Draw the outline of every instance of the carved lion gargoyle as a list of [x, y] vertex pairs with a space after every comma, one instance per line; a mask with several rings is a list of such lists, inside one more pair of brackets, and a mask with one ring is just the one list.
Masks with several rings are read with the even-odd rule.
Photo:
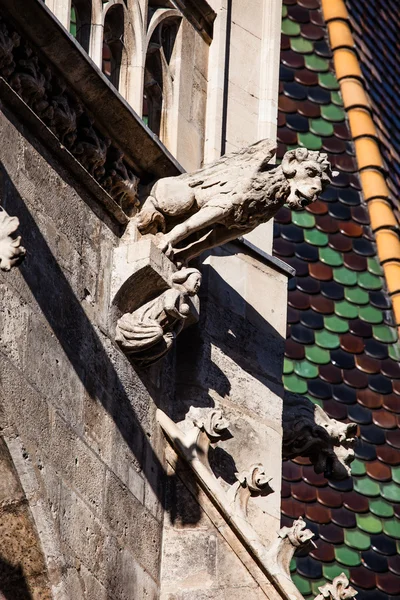
[[21, 237], [19, 236], [15, 238], [11, 237], [19, 227], [19, 218], [9, 216], [7, 212], [0, 207], [0, 269], [4, 271], [10, 271], [11, 268], [21, 263], [25, 256], [26, 252], [25, 248], [21, 246]]
[[341, 573], [340, 575], [334, 578], [332, 583], [328, 583], [323, 586], [318, 588], [320, 593], [314, 600], [349, 600], [355, 597], [358, 593], [355, 589], [349, 586], [349, 581], [345, 573]]
[[318, 405], [314, 405], [308, 398], [299, 395], [286, 393], [284, 398], [283, 407], [283, 458], [308, 457], [313, 465], [316, 473], [324, 473], [325, 477], [333, 479], [343, 479], [350, 475], [350, 464], [354, 459], [354, 447], [356, 440], [357, 425], [353, 423], [342, 423], [329, 417]]
[[183, 265], [207, 249], [223, 244], [251, 231], [258, 225], [271, 219], [285, 203], [293, 210], [299, 210], [315, 201], [331, 180], [330, 165], [325, 154], [300, 148], [286, 152], [279, 166], [268, 164], [276, 151], [276, 144], [269, 140], [262, 140], [251, 146], [226, 155], [210, 165], [191, 173], [160, 179], [145, 193], [145, 200], [136, 218], [136, 225], [141, 234], [157, 234], [157, 245], [173, 260]]

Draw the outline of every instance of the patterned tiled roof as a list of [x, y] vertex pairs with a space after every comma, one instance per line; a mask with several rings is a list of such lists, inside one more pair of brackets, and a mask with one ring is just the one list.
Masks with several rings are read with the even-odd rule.
[[352, 477], [340, 482], [328, 481], [321, 475], [316, 475], [307, 458], [288, 461], [283, 464], [282, 521], [286, 526], [302, 514], [316, 536], [316, 547], [307, 555], [297, 557], [292, 566], [293, 580], [306, 598], [313, 598], [324, 583], [344, 571], [358, 592], [357, 600], [394, 600], [400, 596], [400, 381], [399, 351], [396, 330], [392, 325], [390, 306], [369, 223], [368, 213], [361, 196], [354, 150], [332, 62], [319, 0], [283, 0], [282, 38], [278, 136], [280, 159], [285, 151], [299, 145], [327, 152], [332, 164], [339, 174], [317, 202], [298, 213], [282, 208], [275, 220], [274, 253], [297, 269], [297, 274], [289, 283], [288, 332], [284, 370], [284, 385], [287, 390], [306, 395], [336, 420], [357, 422], [360, 436], [352, 469]]
[[349, 14], [362, 71], [373, 110], [373, 117], [381, 142], [381, 149], [388, 176], [387, 181], [396, 210], [397, 219], [400, 223], [400, 99], [397, 91], [400, 78], [399, 50], [400, 46], [399, 30], [400, 26], [400, 5], [398, 0], [376, 0], [370, 3], [363, 0], [346, 0], [346, 4]]

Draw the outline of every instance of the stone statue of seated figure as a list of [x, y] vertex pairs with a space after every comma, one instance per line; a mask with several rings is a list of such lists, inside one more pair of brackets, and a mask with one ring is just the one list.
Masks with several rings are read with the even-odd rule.
[[139, 233], [156, 235], [156, 245], [178, 264], [186, 264], [205, 250], [223, 244], [251, 231], [258, 225], [271, 219], [285, 203], [293, 210], [298, 210], [315, 201], [330, 182], [330, 165], [325, 154], [300, 148], [286, 152], [280, 165], [276, 166], [269, 163], [276, 150], [276, 144], [269, 140], [262, 140], [251, 146], [224, 156], [213, 163], [194, 172], [158, 180], [149, 190], [145, 200], [135, 219]]
[[199, 290], [201, 282], [201, 273], [195, 268], [184, 268], [172, 275], [172, 287], [168, 289], [133, 312], [124, 314], [117, 323], [115, 340], [124, 352], [131, 357], [134, 362], [141, 366], [147, 366], [157, 361], [169, 351], [177, 336], [181, 331], [192, 310], [189, 298], [195, 296]]

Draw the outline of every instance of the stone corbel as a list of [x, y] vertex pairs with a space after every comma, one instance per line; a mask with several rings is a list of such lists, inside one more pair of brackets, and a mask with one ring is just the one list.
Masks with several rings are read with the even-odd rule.
[[358, 593], [356, 590], [349, 585], [349, 581], [345, 573], [341, 573], [340, 575], [334, 578], [332, 583], [328, 583], [323, 586], [318, 588], [320, 593], [314, 600], [348, 600], [355, 597]]
[[[247, 504], [251, 496], [273, 493], [264, 468], [260, 463], [254, 464], [247, 470], [237, 474], [238, 480], [227, 491], [213, 473], [208, 461], [208, 452], [210, 444], [217, 441], [228, 432], [228, 424], [220, 411], [210, 411], [208, 419], [193, 422], [193, 427], [184, 432], [162, 410], [157, 410], [157, 419], [174, 451], [192, 469], [199, 485], [217, 509], [227, 526], [240, 543], [240, 551], [237, 544], [230, 545], [242, 561], [244, 549], [268, 582], [268, 586], [275, 588], [276, 597], [292, 600], [303, 600], [303, 597], [290, 578], [289, 563], [295, 551], [308, 545], [313, 535], [311, 531], [305, 528], [305, 523], [302, 519], [296, 520], [291, 528], [281, 528], [277, 540], [267, 547], [247, 518]], [[260, 586], [267, 593], [267, 588], [259, 581]], [[217, 527], [223, 536], [224, 528]], [[168, 458], [171, 465], [175, 469], [173, 461]], [[229, 538], [225, 537], [229, 544]]]
[[4, 209], [0, 208], [0, 269], [4, 271], [10, 271], [11, 268], [21, 263], [25, 256], [26, 252], [25, 248], [21, 244], [21, 236], [13, 238], [11, 235], [15, 233], [19, 226], [19, 219], [16, 217], [11, 217]]
[[300, 456], [309, 458], [314, 467], [315, 473], [324, 473], [326, 478], [339, 480], [348, 477], [351, 471], [350, 465], [354, 458], [354, 447], [356, 440], [357, 425], [353, 423], [342, 423], [329, 417], [319, 405], [314, 405], [309, 399], [303, 396], [288, 393], [284, 396], [282, 421], [283, 425], [283, 458], [291, 459]]
[[119, 245], [114, 252], [111, 287], [110, 332], [121, 349], [136, 366], [146, 367], [156, 362], [172, 348], [176, 338], [184, 328], [198, 321], [199, 315], [199, 299], [197, 294], [201, 281], [201, 274], [196, 268], [178, 269], [156, 246], [150, 238]]

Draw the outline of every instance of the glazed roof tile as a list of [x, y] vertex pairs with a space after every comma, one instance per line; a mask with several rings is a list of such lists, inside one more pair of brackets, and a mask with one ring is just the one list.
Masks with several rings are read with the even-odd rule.
[[[296, 268], [296, 276], [290, 284], [288, 321], [291, 325], [286, 346], [284, 381], [286, 389], [307, 395], [333, 418], [358, 423], [360, 433], [351, 479], [330, 483], [304, 459], [283, 462], [282, 522], [287, 526], [301, 514], [316, 534], [316, 549], [292, 562], [292, 577], [306, 599], [319, 594], [318, 588], [344, 571], [359, 593], [358, 600], [394, 600], [400, 593], [400, 460], [400, 371], [396, 329], [390, 326], [390, 305], [376, 251], [375, 240], [369, 229], [369, 216], [361, 196], [354, 150], [337, 80], [330, 62], [331, 55], [319, 0], [283, 0], [281, 89], [279, 103], [279, 160], [288, 148], [297, 145], [327, 152], [339, 175], [316, 203], [302, 212], [292, 213], [284, 207], [276, 217], [274, 252]], [[400, 167], [392, 168], [400, 153], [398, 100], [393, 91], [400, 69], [394, 57], [398, 28], [393, 19], [387, 19], [383, 28], [376, 28], [376, 22], [396, 9], [396, 4], [389, 0], [366, 3], [361, 0], [348, 0], [348, 5], [364, 76], [372, 99], [378, 109], [375, 121], [383, 139], [382, 150], [389, 175], [388, 189], [399, 189]]]

